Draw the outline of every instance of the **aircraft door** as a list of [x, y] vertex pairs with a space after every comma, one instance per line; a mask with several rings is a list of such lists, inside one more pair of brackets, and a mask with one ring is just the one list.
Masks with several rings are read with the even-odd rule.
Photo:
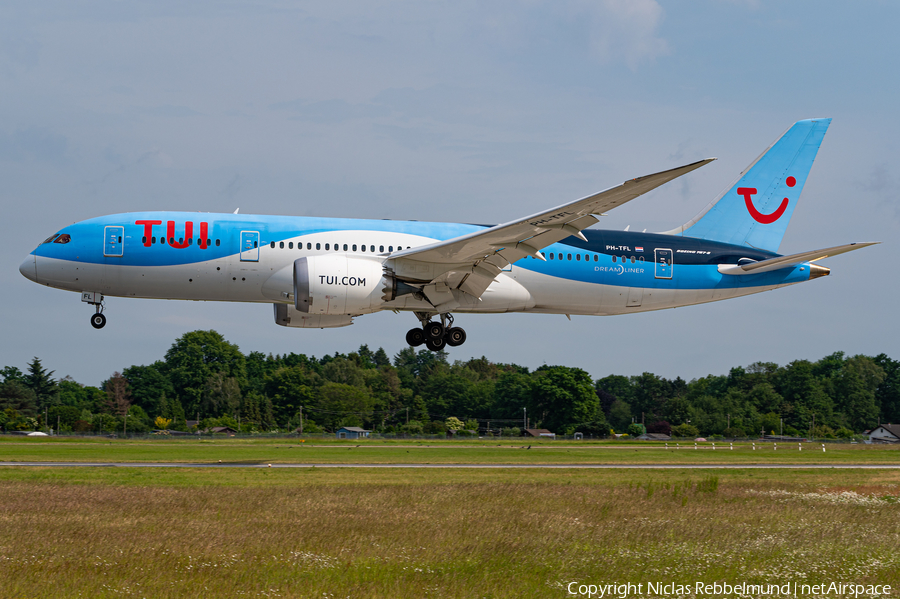
[[240, 261], [245, 262], [259, 262], [259, 237], [260, 235], [258, 231], [241, 231], [241, 242]]
[[655, 249], [655, 278], [660, 279], [671, 279], [673, 276], [673, 251], [670, 249]]
[[119, 257], [123, 256], [124, 226], [106, 226], [104, 230], [104, 256], [111, 257]]

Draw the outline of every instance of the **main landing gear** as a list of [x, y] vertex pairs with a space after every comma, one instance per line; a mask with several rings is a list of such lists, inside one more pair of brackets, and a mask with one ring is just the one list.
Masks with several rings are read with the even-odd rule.
[[430, 351], [441, 351], [446, 346], [456, 347], [463, 344], [466, 339], [466, 332], [460, 327], [454, 327], [452, 314], [440, 314], [441, 322], [430, 321], [431, 314], [417, 312], [416, 315], [422, 323], [422, 327], [410, 329], [406, 335], [406, 340], [409, 345], [415, 347], [425, 344]]

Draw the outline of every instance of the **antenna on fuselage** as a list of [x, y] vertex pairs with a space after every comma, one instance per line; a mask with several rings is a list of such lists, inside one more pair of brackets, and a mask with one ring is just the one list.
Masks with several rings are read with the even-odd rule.
[[625, 232], [629, 231], [630, 227], [630, 223], [629, 226], [628, 224], [624, 230]]
[[239, 206], [233, 213], [234, 214], [238, 214], [239, 210]]

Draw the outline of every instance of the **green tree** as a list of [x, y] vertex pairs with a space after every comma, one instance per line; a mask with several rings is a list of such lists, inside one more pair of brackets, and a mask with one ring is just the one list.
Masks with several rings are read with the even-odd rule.
[[34, 394], [38, 410], [43, 411], [45, 408], [58, 402], [58, 391], [56, 382], [52, 377], [53, 371], [48, 371], [43, 367], [39, 358], [34, 357], [28, 366], [28, 372], [23, 378], [24, 383]]
[[25, 417], [35, 417], [37, 414], [37, 404], [36, 397], [33, 391], [22, 382], [13, 379], [9, 379], [0, 384], [0, 410], [13, 410], [18, 415]]
[[266, 375], [264, 389], [267, 396], [271, 399], [275, 416], [278, 422], [285, 421], [299, 411], [300, 406], [311, 406], [316, 403], [318, 395], [312, 375], [302, 366], [285, 366]]
[[609, 418], [609, 422], [616, 431], [624, 431], [632, 421], [632, 413], [629, 405], [623, 400], [617, 399], [611, 406]]
[[236, 378], [228, 376], [222, 372], [214, 372], [208, 379], [204, 389], [201, 407], [202, 412], [217, 417], [237, 414], [241, 401], [241, 390]]
[[602, 415], [598, 398], [594, 390], [590, 376], [583, 369], [558, 366], [539, 368], [534, 374], [530, 407], [533, 420], [541, 422], [544, 427], [554, 432], [563, 432], [572, 425], [597, 421]]
[[320, 398], [318, 406], [320, 412], [316, 414], [316, 420], [322, 422], [329, 430], [335, 430], [341, 426], [363, 426], [366, 421], [371, 421], [371, 412], [373, 405], [373, 399], [367, 389], [341, 383], [325, 382], [320, 391]]
[[161, 402], [163, 398], [171, 398], [176, 397], [174, 386], [164, 372], [166, 368], [166, 364], [160, 360], [148, 366], [132, 366], [122, 370], [122, 375], [127, 379], [132, 395], [133, 403], [151, 414], [161, 414], [163, 409]]
[[860, 432], [872, 428], [878, 424], [879, 411], [876, 394], [879, 386], [885, 379], [885, 372], [874, 359], [857, 354], [843, 362], [840, 372], [835, 376], [835, 383], [836, 409], [841, 412], [844, 421], [849, 428]]
[[444, 423], [447, 429], [455, 431], [463, 429], [465, 425], [463, 421], [455, 417], [448, 417]]
[[246, 383], [246, 368], [245, 359], [236, 345], [229, 343], [217, 332], [211, 330], [185, 333], [170, 348], [165, 355], [166, 372], [175, 389], [176, 396], [182, 403], [189, 414], [199, 411], [207, 382], [212, 374], [220, 372], [237, 380], [239, 385]]

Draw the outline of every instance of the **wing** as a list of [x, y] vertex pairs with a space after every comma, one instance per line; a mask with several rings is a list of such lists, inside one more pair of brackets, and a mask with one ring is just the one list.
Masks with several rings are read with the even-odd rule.
[[423, 291], [436, 308], [443, 311], [456, 302], [447, 297], [457, 290], [478, 298], [504, 268], [528, 255], [543, 260], [540, 250], [572, 235], [584, 238], [580, 231], [598, 222], [595, 213], [600, 215], [714, 160], [710, 158], [669, 170], [630, 180], [619, 185], [573, 202], [520, 219], [452, 239], [393, 253], [390, 257], [394, 263], [393, 275], [398, 279], [410, 283], [425, 283]]

